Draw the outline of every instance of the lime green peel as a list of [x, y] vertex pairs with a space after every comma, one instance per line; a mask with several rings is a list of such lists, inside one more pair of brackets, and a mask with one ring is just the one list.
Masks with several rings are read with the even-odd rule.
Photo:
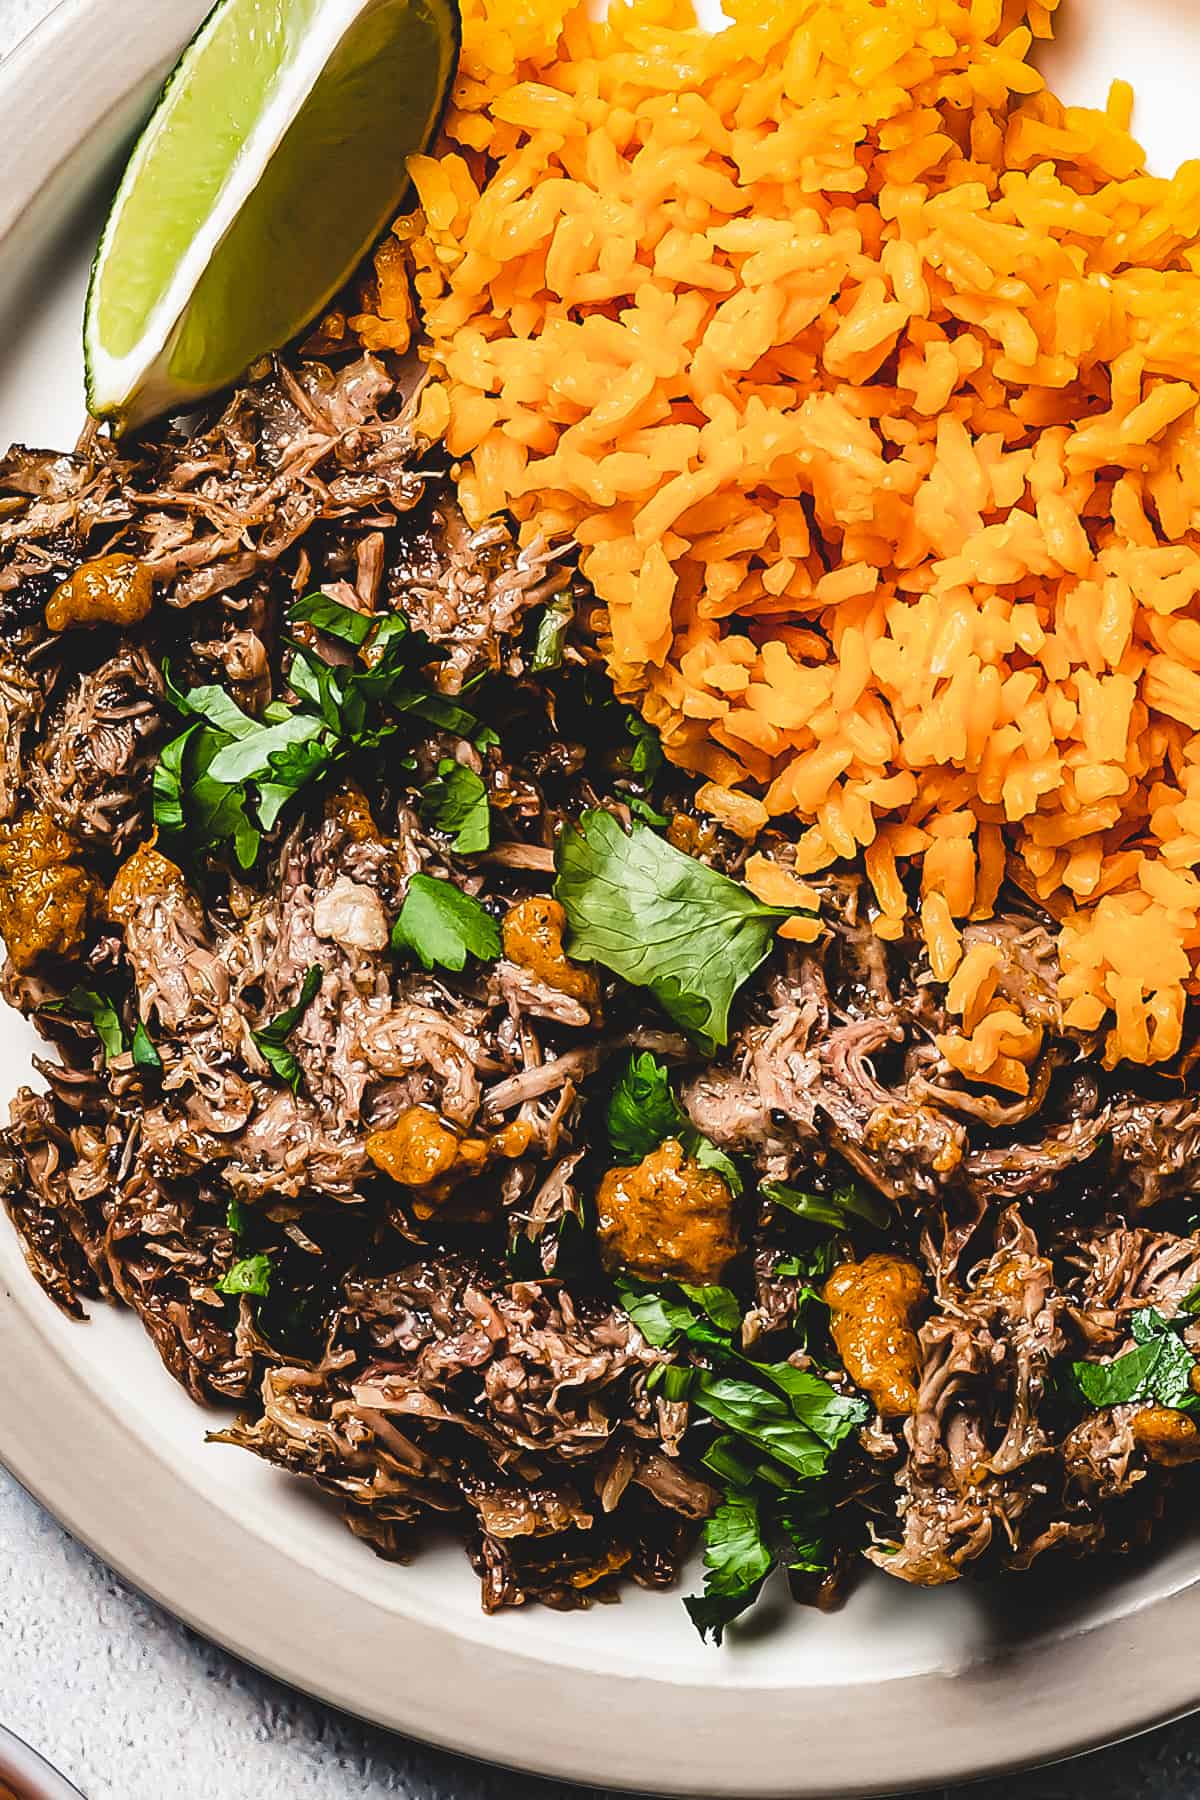
[[400, 206], [408, 184], [406, 159], [427, 147], [440, 121], [457, 62], [460, 28], [456, 0], [222, 0], [185, 53], [131, 157], [101, 240], [89, 293], [84, 331], [89, 410], [125, 432], [233, 383], [256, 357], [289, 341], [327, 305]]

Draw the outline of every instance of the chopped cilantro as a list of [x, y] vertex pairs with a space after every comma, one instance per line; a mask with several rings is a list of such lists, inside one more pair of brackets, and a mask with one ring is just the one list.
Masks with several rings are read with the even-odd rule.
[[672, 1363], [654, 1383], [669, 1398], [687, 1398], [698, 1412], [725, 1427], [704, 1452], [703, 1463], [725, 1486], [725, 1501], [705, 1527], [705, 1595], [685, 1602], [697, 1629], [719, 1642], [724, 1627], [754, 1602], [768, 1573], [777, 1563], [796, 1573], [820, 1572], [830, 1564], [826, 1542], [829, 1520], [824, 1484], [840, 1446], [869, 1417], [866, 1403], [840, 1393], [819, 1374], [786, 1361], [760, 1364], [734, 1347], [742, 1316], [736, 1298], [727, 1288], [678, 1285], [678, 1292], [625, 1278], [617, 1283], [618, 1297], [646, 1341], [657, 1348], [692, 1353], [693, 1363]]
[[775, 1277], [799, 1279], [801, 1285], [797, 1288], [794, 1324], [801, 1344], [808, 1347], [811, 1328], [809, 1315], [813, 1307], [826, 1309], [822, 1288], [839, 1260], [837, 1239], [830, 1236], [802, 1255], [785, 1256], [775, 1263], [772, 1273]]
[[150, 1036], [144, 1021], [139, 1018], [136, 1024], [131, 1044], [131, 1053], [135, 1066], [149, 1073], [160, 1073], [162, 1069], [162, 1059]]
[[375, 753], [413, 720], [482, 742], [486, 734], [472, 712], [430, 690], [422, 670], [439, 653], [398, 614], [363, 615], [321, 593], [297, 602], [289, 615], [357, 653], [350, 664], [327, 661], [307, 644], [291, 641], [292, 660], [288, 675], [292, 701], [272, 701], [259, 717], [250, 717], [224, 689], [210, 684], [182, 692], [164, 671], [169, 699], [189, 724], [162, 752], [153, 783], [155, 823], [165, 835], [183, 838], [198, 852], [230, 844], [241, 867], [253, 865], [264, 833], [272, 830], [295, 795], [352, 760]]
[[638, 821], [664, 831], [670, 823], [667, 815], [656, 809], [644, 797], [637, 795], [628, 795], [626, 801], [632, 815]]
[[357, 611], [320, 592], [316, 592], [307, 596], [292, 606], [290, 616], [294, 622], [307, 622], [325, 635], [359, 650], [366, 644], [377, 624], [376, 618], [371, 614]]
[[46, 1004], [44, 1011], [72, 1016], [90, 1021], [104, 1049], [106, 1063], [111, 1063], [129, 1048], [135, 1066], [147, 1072], [160, 1072], [162, 1068], [161, 1058], [143, 1021], [138, 1019], [131, 1042], [127, 1044], [125, 1030], [117, 1006], [110, 997], [100, 992], [79, 987], [73, 989], [63, 1000]]
[[698, 1131], [676, 1098], [667, 1069], [651, 1053], [634, 1053], [623, 1071], [609, 1103], [607, 1122], [612, 1149], [619, 1160], [635, 1164], [651, 1153], [667, 1138], [677, 1138], [686, 1152], [704, 1168], [720, 1174], [736, 1197], [744, 1190], [741, 1175], [733, 1160]]
[[217, 1290], [227, 1296], [251, 1295], [264, 1298], [269, 1294], [271, 1279], [271, 1260], [264, 1252], [236, 1262], [216, 1283]]
[[607, 1116], [607, 1128], [614, 1153], [620, 1160], [636, 1163], [654, 1150], [666, 1138], [677, 1134], [684, 1122], [684, 1116], [674, 1093], [667, 1068], [650, 1053], [634, 1053], [630, 1058], [610, 1099]]
[[464, 969], [469, 954], [486, 963], [497, 960], [502, 949], [498, 924], [479, 901], [463, 892], [451, 882], [419, 873], [411, 877], [403, 905], [392, 933], [392, 949], [398, 953], [412, 950], [427, 971], [439, 966], [458, 972]]
[[198, 724], [192, 726], [164, 747], [155, 763], [152, 779], [153, 815], [158, 826], [164, 833], [175, 834], [184, 831], [186, 821], [183, 768], [187, 749], [201, 728]]
[[488, 850], [491, 839], [491, 816], [486, 784], [476, 772], [451, 758], [439, 761], [438, 775], [424, 787], [421, 805], [422, 816], [438, 830], [452, 837], [457, 851], [465, 855]]
[[1072, 1364], [1072, 1374], [1081, 1396], [1097, 1408], [1147, 1400], [1176, 1410], [1195, 1410], [1200, 1404], [1200, 1398], [1191, 1387], [1191, 1376], [1198, 1362], [1181, 1340], [1174, 1325], [1151, 1306], [1132, 1315], [1131, 1327], [1135, 1348], [1107, 1363], [1077, 1361]]
[[835, 1230], [851, 1230], [857, 1221], [883, 1231], [890, 1221], [889, 1211], [878, 1197], [852, 1184], [843, 1185], [829, 1194], [802, 1191], [780, 1183], [769, 1182], [762, 1185], [761, 1192], [768, 1201], [811, 1223]]
[[754, 1604], [776, 1560], [773, 1550], [765, 1540], [759, 1502], [753, 1493], [731, 1490], [706, 1523], [704, 1533], [705, 1594], [686, 1598], [684, 1606], [703, 1639], [710, 1635], [719, 1646], [726, 1626]]
[[773, 1515], [784, 1537], [783, 1562], [788, 1569], [797, 1573], [818, 1574], [826, 1572], [830, 1566], [828, 1539], [830, 1520], [830, 1509], [819, 1488], [790, 1492], [778, 1504]]
[[708, 1048], [728, 1041], [730, 1005], [737, 991], [769, 955], [779, 920], [792, 915], [790, 909], [765, 906], [747, 889], [674, 848], [649, 828], [636, 822], [627, 834], [611, 814], [597, 809], [584, 814], [578, 827], [563, 832], [558, 848], [555, 893], [565, 909], [571, 934], [567, 952], [579, 961], [598, 962], [632, 985], [649, 988], [669, 1015]]
[[786, 1397], [797, 1418], [830, 1449], [836, 1448], [851, 1432], [866, 1420], [867, 1410], [863, 1402], [840, 1394], [822, 1377], [788, 1362], [769, 1364], [753, 1362], [751, 1366]]
[[[707, 1413], [753, 1447], [808, 1481], [826, 1473], [831, 1445], [807, 1422], [807, 1415], [818, 1409], [811, 1395], [792, 1403], [781, 1394], [775, 1394], [754, 1382], [730, 1376], [705, 1373], [700, 1376], [695, 1391], [696, 1403]], [[864, 1404], [846, 1399], [843, 1404], [853, 1410], [853, 1423], [864, 1423], [868, 1412]], [[811, 1378], [839, 1398], [819, 1376]]]
[[728, 1288], [718, 1285], [697, 1286], [681, 1282], [680, 1289], [695, 1307], [699, 1308], [718, 1329], [726, 1333], [733, 1334], [739, 1330], [741, 1322], [741, 1310], [736, 1297]]
[[627, 711], [626, 716], [626, 729], [632, 741], [632, 747], [627, 754], [627, 767], [632, 774], [638, 776], [644, 788], [650, 788], [661, 771], [664, 763], [664, 757], [659, 732], [637, 712]]
[[574, 615], [574, 601], [569, 592], [556, 597], [545, 607], [538, 620], [535, 643], [530, 658], [530, 669], [535, 673], [542, 673], [561, 668], [568, 634]]
[[229, 1198], [226, 1215], [226, 1224], [228, 1229], [236, 1239], [244, 1233], [246, 1221], [244, 1209], [239, 1201], [235, 1198]]
[[271, 1022], [253, 1033], [254, 1042], [273, 1072], [294, 1091], [299, 1092], [302, 1076], [300, 1064], [287, 1046], [287, 1040], [300, 1022], [320, 990], [324, 971], [317, 965], [309, 969], [305, 977], [298, 1002], [280, 1014]]
[[102, 993], [77, 986], [61, 1001], [49, 1003], [42, 1009], [47, 1012], [65, 1014], [91, 1023], [104, 1050], [106, 1063], [110, 1063], [126, 1049], [124, 1030], [120, 1016], [112, 1000]]

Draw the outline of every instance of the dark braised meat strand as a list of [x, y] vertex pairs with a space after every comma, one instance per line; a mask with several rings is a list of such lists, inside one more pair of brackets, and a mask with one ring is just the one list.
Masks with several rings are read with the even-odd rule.
[[[414, 1555], [430, 1523], [451, 1523], [480, 1575], [484, 1607], [613, 1599], [624, 1580], [667, 1586], [703, 1528], [710, 1579], [692, 1617], [717, 1635], [782, 1565], [797, 1597], [827, 1606], [863, 1558], [917, 1586], [1031, 1562], [1047, 1549], [1122, 1549], [1141, 1541], [1199, 1454], [1199, 1102], [1190, 1089], [1194, 1050], [1135, 1085], [1062, 1020], [1052, 934], [1019, 892], [960, 937], [1034, 1048], [1009, 1090], [967, 1079], [946, 1053], [965, 1005], [919, 933], [878, 937], [868, 883], [851, 871], [818, 882], [819, 923], [791, 938], [749, 887], [748, 844], [697, 816], [688, 786], [604, 685], [594, 644], [571, 619], [589, 600], [566, 560], [464, 520], [448, 477], [414, 444], [404, 384], [374, 357], [342, 364], [266, 362], [219, 414], [169, 425], [126, 452], [90, 435], [72, 457], [16, 449], [0, 465], [0, 924], [8, 949], [3, 989], [55, 1048], [14, 1104], [0, 1162], [2, 1192], [36, 1278], [67, 1313], [109, 1299], [135, 1311], [171, 1372], [197, 1400], [240, 1410], [217, 1435], [322, 1488], [383, 1557]], [[617, 844], [628, 865], [601, 867], [591, 943], [582, 939], [561, 846], [585, 862]], [[793, 844], [772, 829], [754, 846], [795, 886]], [[689, 938], [718, 943], [688, 964]]]

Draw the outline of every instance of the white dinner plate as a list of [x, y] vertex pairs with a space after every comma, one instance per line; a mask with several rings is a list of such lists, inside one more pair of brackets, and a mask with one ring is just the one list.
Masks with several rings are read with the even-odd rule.
[[9, 1794], [16, 1800], [82, 1800], [81, 1796], [33, 1750], [0, 1726], [0, 1800], [6, 1800]]
[[[99, 1307], [87, 1326], [64, 1320], [29, 1277], [8, 1222], [0, 1223], [0, 1455], [20, 1480], [113, 1566], [203, 1633], [289, 1682], [372, 1720], [477, 1756], [586, 1782], [709, 1796], [840, 1796], [944, 1782], [1069, 1753], [1170, 1718], [1200, 1702], [1200, 1540], [1178, 1542], [1120, 1570], [1099, 1563], [924, 1594], [877, 1575], [864, 1580], [842, 1612], [826, 1617], [779, 1603], [719, 1651], [700, 1645], [677, 1598], [633, 1591], [622, 1605], [567, 1616], [540, 1610], [483, 1617], [475, 1578], [457, 1547], [433, 1546], [407, 1569], [378, 1562], [308, 1490], [233, 1448], [205, 1446], [207, 1419], [170, 1380], [134, 1319]], [[87, 267], [114, 161], [166, 68], [204, 12], [204, 0], [67, 0], [0, 72], [0, 440], [70, 445], [82, 420], [80, 323]], [[1073, 99], [1102, 99], [1110, 74], [1131, 74], [1143, 98], [1138, 120], [1156, 166], [1174, 165], [1199, 129], [1200, 7], [1196, 0], [1066, 0], [1068, 34], [1056, 51], [1056, 82]], [[12, 1013], [0, 1019], [0, 1079], [9, 1092], [26, 1077], [32, 1040], [27, 1026]]]

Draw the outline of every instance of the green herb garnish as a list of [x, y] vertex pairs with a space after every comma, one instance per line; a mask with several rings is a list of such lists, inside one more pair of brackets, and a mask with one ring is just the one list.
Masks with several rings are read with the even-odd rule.
[[227, 1296], [253, 1295], [262, 1298], [269, 1294], [271, 1279], [271, 1260], [264, 1252], [236, 1262], [216, 1283], [217, 1290]]
[[530, 670], [535, 673], [542, 673], [558, 669], [562, 666], [566, 641], [575, 611], [574, 601], [569, 592], [558, 596], [545, 607], [538, 621], [535, 642], [530, 658]]
[[110, 1063], [124, 1052], [126, 1045], [124, 1031], [120, 1016], [112, 1000], [102, 993], [76, 986], [63, 1002], [53, 1009], [90, 1022], [104, 1050], [106, 1063]]
[[502, 952], [499, 926], [483, 905], [448, 881], [418, 873], [411, 878], [403, 904], [392, 933], [392, 948], [396, 952], [412, 951], [428, 972], [439, 966], [458, 972], [463, 971], [469, 954], [484, 962], [495, 962]]
[[299, 1091], [302, 1075], [299, 1063], [287, 1046], [287, 1039], [299, 1024], [319, 991], [323, 980], [323, 970], [317, 965], [307, 971], [297, 1003], [280, 1014], [266, 1026], [254, 1031], [253, 1038], [256, 1046], [274, 1073], [295, 1092]]
[[180, 691], [164, 668], [168, 698], [189, 723], [186, 730], [163, 749], [153, 782], [155, 822], [166, 836], [184, 837], [197, 852], [230, 844], [242, 868], [253, 865], [264, 833], [273, 829], [285, 808], [304, 789], [355, 759], [371, 755], [414, 720], [462, 736], [481, 736], [479, 721], [466, 709], [430, 690], [422, 670], [439, 653], [398, 614], [363, 615], [321, 593], [295, 603], [289, 615], [357, 652], [350, 665], [331, 663], [306, 645], [293, 641], [288, 679], [294, 699], [272, 701], [259, 717], [250, 717], [224, 689], [211, 685]]
[[632, 747], [626, 754], [625, 761], [630, 773], [639, 777], [642, 787], [649, 789], [662, 771], [665, 761], [659, 732], [636, 711], [626, 711], [626, 730], [632, 741]]
[[131, 1045], [127, 1041], [121, 1016], [115, 1003], [107, 994], [77, 986], [62, 1001], [49, 1003], [43, 1010], [90, 1021], [104, 1049], [106, 1064], [110, 1064], [131, 1047], [134, 1065], [148, 1072], [160, 1072], [162, 1067], [161, 1058], [143, 1022], [139, 1019], [136, 1025]]
[[667, 1013], [709, 1049], [728, 1042], [730, 1005], [737, 991], [769, 955], [779, 921], [792, 915], [793, 909], [765, 906], [746, 888], [674, 848], [647, 826], [635, 823], [627, 834], [611, 814], [597, 809], [584, 814], [578, 827], [564, 831], [558, 846], [555, 894], [565, 908], [571, 935], [566, 950], [578, 961], [597, 962], [632, 985], [649, 988]]
[[761, 1192], [767, 1200], [810, 1223], [836, 1230], [851, 1230], [856, 1223], [866, 1224], [878, 1230], [884, 1230], [890, 1221], [890, 1213], [879, 1197], [852, 1184], [841, 1186], [828, 1195], [799, 1190], [783, 1184], [770, 1182], [762, 1184]]
[[491, 814], [486, 784], [476, 772], [451, 758], [440, 760], [437, 776], [426, 785], [422, 793], [421, 815], [438, 830], [453, 838], [455, 850], [465, 855], [488, 850], [491, 840]]
[[775, 1552], [765, 1539], [759, 1501], [752, 1492], [731, 1489], [704, 1529], [705, 1594], [686, 1598], [684, 1604], [702, 1639], [712, 1635], [713, 1641], [720, 1645], [725, 1627], [754, 1604], [776, 1562]]
[[1174, 1325], [1151, 1306], [1132, 1314], [1131, 1329], [1136, 1347], [1108, 1363], [1077, 1361], [1072, 1364], [1072, 1375], [1083, 1398], [1096, 1408], [1149, 1400], [1171, 1409], [1195, 1411], [1200, 1399], [1191, 1386], [1191, 1376], [1197, 1361], [1181, 1340]]
[[623, 797], [634, 819], [660, 830], [665, 830], [669, 823], [668, 817], [654, 807], [644, 798], [638, 795], [629, 795]]
[[131, 1054], [135, 1066], [147, 1073], [157, 1074], [162, 1072], [162, 1059], [151, 1038], [144, 1022], [139, 1018], [136, 1025], [131, 1043]]
[[[695, 1357], [695, 1363], [670, 1365], [688, 1371], [685, 1397], [699, 1413], [724, 1427], [703, 1456], [706, 1467], [725, 1484], [726, 1498], [705, 1529], [705, 1595], [685, 1602], [697, 1629], [719, 1642], [725, 1625], [753, 1604], [769, 1571], [778, 1564], [796, 1572], [816, 1572], [828, 1567], [826, 1481], [835, 1455], [852, 1432], [867, 1421], [867, 1403], [841, 1394], [822, 1376], [786, 1362], [758, 1363], [735, 1347], [742, 1316], [735, 1296], [726, 1287], [664, 1287], [623, 1279], [616, 1284], [620, 1302], [649, 1344]], [[658, 1383], [668, 1398], [684, 1385], [668, 1370]]]
[[632, 1054], [610, 1098], [607, 1116], [608, 1133], [617, 1160], [635, 1165], [659, 1147], [668, 1137], [678, 1139], [687, 1154], [705, 1168], [720, 1174], [736, 1197], [743, 1192], [743, 1180], [733, 1160], [697, 1130], [675, 1095], [668, 1070], [650, 1052]]

